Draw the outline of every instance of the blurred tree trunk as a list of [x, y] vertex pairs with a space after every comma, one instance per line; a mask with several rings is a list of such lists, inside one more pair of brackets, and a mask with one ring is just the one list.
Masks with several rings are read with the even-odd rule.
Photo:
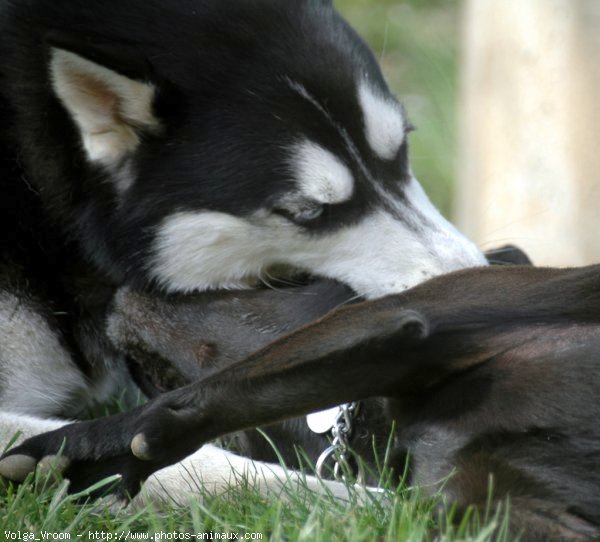
[[600, 261], [600, 0], [467, 0], [465, 4], [460, 159], [457, 217], [459, 226], [485, 249], [512, 241], [528, 251], [537, 264], [576, 265]]

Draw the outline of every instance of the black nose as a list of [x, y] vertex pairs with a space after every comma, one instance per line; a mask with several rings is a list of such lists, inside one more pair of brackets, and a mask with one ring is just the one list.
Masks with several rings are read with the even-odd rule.
[[505, 246], [485, 252], [485, 255], [488, 261], [492, 265], [533, 265], [533, 263], [524, 251], [513, 245], [505, 245]]

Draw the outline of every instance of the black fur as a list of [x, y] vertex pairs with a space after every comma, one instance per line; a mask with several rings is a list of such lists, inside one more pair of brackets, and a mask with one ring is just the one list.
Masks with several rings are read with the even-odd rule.
[[[598, 429], [600, 371], [597, 354], [600, 348], [600, 270], [598, 266], [570, 270], [544, 269], [517, 266], [463, 271], [440, 277], [399, 295], [340, 308], [321, 319], [275, 341], [243, 361], [214, 372], [187, 386], [160, 396], [140, 409], [121, 415], [67, 427], [30, 440], [13, 451], [37, 458], [56, 452], [66, 438], [65, 455], [73, 460], [67, 472], [78, 489], [109, 473], [123, 473], [122, 490], [137, 492], [139, 482], [154, 470], [178, 460], [216, 436], [361, 398], [385, 397], [378, 410], [397, 423], [395, 472], [402, 472], [406, 451], [410, 451], [410, 480], [421, 485], [424, 492], [437, 490], [442, 479], [449, 502], [463, 509], [473, 503], [483, 512], [487, 507], [490, 475], [493, 479], [494, 507], [509, 496], [512, 502], [511, 529], [528, 541], [597, 540], [600, 535], [600, 433]], [[193, 332], [194, 326], [177, 307], [171, 314]], [[111, 437], [100, 441], [91, 437], [100, 432]]]
[[[239, 292], [212, 292], [195, 295], [169, 296], [148, 295], [125, 289], [118, 293], [112, 306], [109, 318], [108, 334], [113, 344], [126, 354], [136, 380], [149, 398], [208, 376], [245, 357], [281, 337], [341, 306], [360, 300], [351, 289], [335, 281], [320, 280], [303, 286], [290, 287], [284, 283], [271, 285], [276, 289]], [[276, 450], [261, 434], [254, 430], [235, 433], [232, 437], [234, 448], [245, 457], [277, 463], [281, 457], [290, 468], [302, 468], [301, 455], [307, 456], [314, 465], [322, 451], [329, 446], [329, 435], [318, 435], [309, 430], [303, 417], [260, 428], [276, 446]], [[382, 463], [392, 428], [380, 399], [370, 399], [361, 407], [354, 423], [355, 428], [350, 437], [351, 448], [371, 470], [364, 473], [366, 481], [376, 483], [374, 465]], [[487, 253], [488, 260], [495, 265], [532, 264], [527, 255], [517, 247], [505, 246]]]
[[[356, 222], [374, 204], [373, 178], [397, 193], [408, 176], [406, 142], [391, 161], [378, 159], [367, 144], [355, 83], [362, 77], [392, 100], [372, 53], [325, 0], [198, 1], [194, 0], [7, 0], [0, 5], [0, 228], [0, 292], [15, 294], [42, 315], [90, 380], [97, 380], [127, 353], [144, 388], [171, 388], [202, 376], [198, 384], [160, 396], [145, 407], [117, 417], [72, 426], [30, 440], [15, 450], [39, 458], [58, 450], [67, 436], [65, 454], [73, 460], [68, 472], [75, 490], [113, 471], [124, 475], [122, 488], [133, 493], [151, 472], [184, 456], [210, 437], [273, 422], [344, 401], [371, 397], [361, 422], [383, 437], [392, 418], [402, 423], [397, 438], [401, 458], [405, 449], [415, 450], [414, 478], [436, 476], [447, 465], [466, 466], [450, 487], [459, 505], [481, 504], [490, 470], [498, 479], [499, 496], [509, 494], [522, 501], [515, 520], [533, 540], [532, 527], [545, 514], [553, 519], [543, 537], [598, 536], [598, 439], [594, 421], [598, 416], [595, 331], [598, 323], [596, 269], [578, 271], [483, 271], [439, 280], [402, 295], [341, 310], [278, 340], [240, 364], [240, 358], [320, 315], [352, 295], [343, 287], [329, 298], [318, 293], [319, 282], [307, 288], [319, 296], [320, 304], [306, 303], [302, 317], [265, 332], [260, 321], [252, 321], [249, 340], [228, 352], [213, 352], [210, 345], [196, 354], [217, 367], [185, 373], [169, 351], [153, 374], [146, 365], [158, 359], [147, 337], [136, 344], [105, 333], [115, 294], [122, 286], [151, 290], [150, 250], [162, 220], [176, 211], [205, 209], [245, 216], [260, 209], [282, 215], [315, 235]], [[48, 68], [52, 46], [69, 50], [133, 79], [154, 84], [158, 92], [153, 107], [162, 129], [140, 131], [142, 143], [130, 158], [136, 179], [131, 189], [119, 195], [109, 172], [86, 161], [76, 126], [51, 88]], [[309, 222], [280, 203], [293, 184], [285, 147], [307, 137], [344, 159], [356, 179], [354, 197]], [[323, 437], [309, 437], [296, 421], [273, 429], [292, 465], [295, 453], [290, 445], [297, 435], [313, 457], [322, 447]], [[129, 452], [133, 435], [143, 432], [150, 460], [142, 461]], [[247, 432], [240, 447], [257, 458], [270, 456]], [[555, 339], [556, 350], [566, 344], [576, 371], [546, 347]], [[314, 108], [292, 88], [297, 81], [326, 109]], [[364, 455], [371, 442], [364, 435], [353, 443]], [[244, 294], [251, 307], [270, 294]], [[181, 306], [165, 305], [176, 322]], [[542, 348], [539, 356], [529, 356], [528, 345]], [[436, 444], [432, 452], [421, 443], [431, 437]], [[515, 367], [508, 352], [525, 361]], [[223, 361], [234, 364], [219, 372]], [[142, 323], [130, 333], [149, 328]]]
[[[357, 296], [347, 287], [334, 281], [321, 280], [304, 286], [289, 287], [278, 283], [275, 290], [268, 289], [238, 292], [211, 292], [193, 295], [163, 297], [125, 290], [118, 292], [109, 319], [108, 334], [113, 344], [126, 353], [136, 381], [150, 398], [210, 375], [242, 359], [273, 341], [319, 318], [335, 308], [357, 301]], [[329, 446], [328, 435], [316, 434], [309, 430], [303, 417], [261, 428], [276, 445], [277, 452], [261, 434], [254, 430], [239, 432], [232, 436], [234, 449], [246, 457], [277, 463], [280, 456], [290, 468], [300, 468], [303, 454], [314, 464], [322, 451]], [[354, 452], [371, 468], [382, 462], [391, 429], [379, 399], [371, 399], [364, 404], [358, 413], [350, 440]], [[368, 479], [374, 483], [373, 472], [367, 472]]]
[[[346, 159], [359, 180], [363, 175], [332, 124], [289, 87], [288, 79], [300, 82], [326, 106], [332, 119], [344, 127], [379, 179], [399, 180], [406, 175], [406, 161], [383, 162], [375, 158], [365, 139], [354, 81], [365, 75], [385, 96], [390, 94], [370, 51], [327, 2], [262, 0], [249, 2], [127, 0], [122, 2], [71, 0], [65, 2], [31, 1], [4, 2], [0, 11], [1, 106], [12, 121], [2, 129], [15, 144], [3, 150], [7, 167], [13, 169], [4, 192], [27, 192], [27, 182], [35, 193], [28, 198], [57, 228], [58, 250], [51, 253], [61, 276], [65, 238], [76, 243], [69, 255], [77, 254], [85, 267], [116, 282], [146, 283], [148, 248], [158, 223], [171, 212], [189, 209], [210, 209], [241, 215], [275, 203], [280, 195], [291, 188], [285, 146], [307, 136]], [[119, 205], [106, 173], [84, 161], [74, 125], [48, 86], [49, 45], [65, 48], [138, 80], [153, 82], [159, 90], [154, 109], [163, 127], [159, 134], [144, 134], [145, 141], [133, 159], [139, 180]], [[369, 204], [368, 182], [358, 182], [357, 197], [326, 212], [308, 227], [318, 230], [341, 226], [357, 219]], [[14, 223], [6, 222], [8, 231], [14, 231]]]
[[[243, 216], [258, 209], [279, 213], [316, 234], [355, 222], [370, 207], [372, 189], [335, 128], [340, 123], [377, 179], [402, 181], [407, 175], [406, 145], [397, 160], [385, 163], [374, 156], [366, 141], [356, 94], [356, 78], [365, 76], [383, 94], [392, 98], [371, 51], [325, 0], [255, 0], [248, 2], [213, 0], [97, 0], [7, 0], [0, 5], [0, 229], [0, 289], [29, 299], [57, 317], [49, 322], [84, 372], [95, 380], [119, 361], [120, 354], [108, 343], [104, 330], [107, 307], [117, 287], [127, 284], [145, 290], [156, 286], [149, 275], [152, 244], [162, 220], [176, 211], [205, 209]], [[142, 143], [131, 158], [136, 181], [126, 195], [118, 195], [108, 171], [85, 160], [76, 126], [52, 90], [48, 67], [52, 47], [67, 49], [129, 77], [155, 85], [157, 93], [153, 109], [162, 126], [159, 131], [141, 131]], [[293, 186], [285, 146], [308, 136], [346, 159], [356, 178], [355, 196], [347, 203], [326, 208], [320, 217], [307, 223], [280, 206], [279, 198]], [[329, 120], [291, 88], [289, 80], [301, 83], [328, 108]]]

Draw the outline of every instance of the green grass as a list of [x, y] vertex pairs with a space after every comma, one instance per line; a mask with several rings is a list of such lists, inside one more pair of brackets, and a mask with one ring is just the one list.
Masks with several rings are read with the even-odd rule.
[[43, 539], [44, 533], [69, 533], [72, 540], [94, 540], [93, 533], [113, 534], [115, 541], [120, 536], [162, 533], [194, 534], [199, 533], [239, 533], [241, 540], [246, 533], [260, 533], [262, 540], [353, 541], [391, 540], [414, 541], [434, 540], [453, 541], [471, 540], [484, 542], [490, 540], [509, 541], [503, 516], [489, 518], [482, 526], [471, 513], [453, 527], [450, 514], [438, 520], [435, 511], [437, 500], [420, 499], [417, 491], [406, 488], [375, 497], [365, 504], [341, 502], [327, 495], [316, 495], [307, 491], [287, 492], [283, 496], [265, 499], [248, 483], [240, 482], [241, 488], [218, 497], [200, 492], [197, 501], [185, 508], [163, 508], [159, 510], [148, 507], [142, 510], [111, 513], [101, 505], [77, 503], [74, 497], [66, 496], [64, 483], [53, 484], [38, 476], [20, 486], [9, 485], [2, 501], [0, 525], [0, 540], [11, 539], [6, 533], [21, 534], [21, 540], [27, 540], [27, 533], [32, 533], [38, 539]]
[[[214, 538], [216, 533], [237, 534], [242, 541], [245, 535], [260, 536], [259, 540], [290, 541], [373, 541], [508, 542], [512, 540], [507, 531], [507, 515], [504, 510], [481, 517], [472, 509], [461, 515], [452, 509], [441, 512], [443, 501], [441, 493], [428, 498], [421, 496], [419, 488], [402, 484], [390, 485], [390, 476], [380, 474], [382, 492], [371, 492], [367, 496], [353, 487], [348, 487], [349, 499], [344, 501], [334, 498], [326, 489], [316, 494], [302, 484], [285, 486], [279, 493], [266, 497], [258, 491], [253, 479], [236, 475], [236, 483], [222, 494], [212, 495], [197, 481], [191, 481], [198, 489], [196, 499], [189, 505], [178, 507], [165, 503], [137, 509], [110, 509], [105, 501], [90, 499], [88, 493], [113, 483], [112, 478], [102, 481], [84, 492], [74, 495], [67, 495], [67, 482], [35, 472], [21, 485], [0, 482], [0, 540], [51, 540], [53, 536], [69, 536], [71, 540], [140, 540], [158, 534], [189, 536], [188, 540], [199, 540], [198, 533]], [[121, 404], [117, 401], [108, 409], [113, 412]]]
[[[406, 488], [392, 491], [389, 497], [380, 496], [365, 505], [340, 503], [331, 498], [300, 492], [288, 494], [286, 499], [261, 497], [249, 484], [219, 497], [200, 493], [198, 502], [185, 509], [122, 511], [114, 515], [92, 503], [82, 504], [65, 495], [60, 486], [53, 486], [38, 478], [17, 487], [9, 485], [0, 499], [0, 540], [6, 539], [5, 532], [21, 533], [21, 540], [27, 540], [27, 533], [33, 533], [41, 540], [43, 531], [50, 533], [71, 533], [72, 539], [89, 540], [88, 532], [109, 533], [198, 533], [207, 532], [262, 533], [263, 540], [352, 541], [389, 540], [418, 541], [437, 539], [446, 541], [471, 540], [476, 541], [509, 540], [503, 518], [484, 518], [481, 524], [472, 514], [453, 522], [452, 512], [439, 517], [436, 511], [440, 499], [420, 499], [417, 490]], [[450, 0], [400, 2], [388, 0], [337, 0], [338, 7], [371, 45], [380, 59], [388, 81], [406, 106], [412, 121], [418, 128], [411, 138], [413, 168], [435, 203], [448, 215], [451, 211], [455, 148], [455, 119], [457, 52], [457, 3]]]

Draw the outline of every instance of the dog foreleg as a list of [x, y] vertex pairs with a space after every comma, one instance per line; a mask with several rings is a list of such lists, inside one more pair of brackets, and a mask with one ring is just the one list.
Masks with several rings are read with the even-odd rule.
[[[145, 482], [140, 492], [131, 504], [135, 508], [144, 506], [149, 503], [162, 504], [166, 503], [184, 506], [206, 494], [216, 495], [225, 493], [234, 487], [248, 484], [266, 497], [273, 496], [284, 499], [289, 495], [304, 490], [330, 495], [338, 499], [350, 500], [354, 496], [362, 499], [365, 495], [363, 488], [357, 487], [352, 490], [342, 483], [329, 481], [287, 470], [278, 465], [254, 461], [227, 451], [211, 444], [207, 444], [182, 461], [158, 471]], [[0, 412], [0, 450], [5, 452], [8, 446], [13, 446], [37, 435], [55, 430], [70, 423], [66, 420], [46, 419], [9, 412]], [[30, 465], [23, 474], [23, 478], [30, 472]]]
[[[414, 367], [420, 367], [415, 353], [428, 331], [428, 323], [419, 313], [399, 309], [397, 297], [345, 308], [274, 343], [249, 358], [199, 382], [163, 395], [144, 406], [120, 415], [74, 424], [29, 440], [9, 453], [36, 461], [61, 449], [70, 463], [65, 472], [75, 491], [111, 474], [122, 474], [122, 489], [133, 494], [139, 490], [139, 482], [159, 469], [182, 459], [216, 436], [363, 397], [392, 393], [404, 381], [414, 381]], [[0, 462], [0, 472], [11, 479], [12, 474], [4, 469], [6, 458]], [[103, 439], [95, 438], [99, 434], [105, 435]]]

